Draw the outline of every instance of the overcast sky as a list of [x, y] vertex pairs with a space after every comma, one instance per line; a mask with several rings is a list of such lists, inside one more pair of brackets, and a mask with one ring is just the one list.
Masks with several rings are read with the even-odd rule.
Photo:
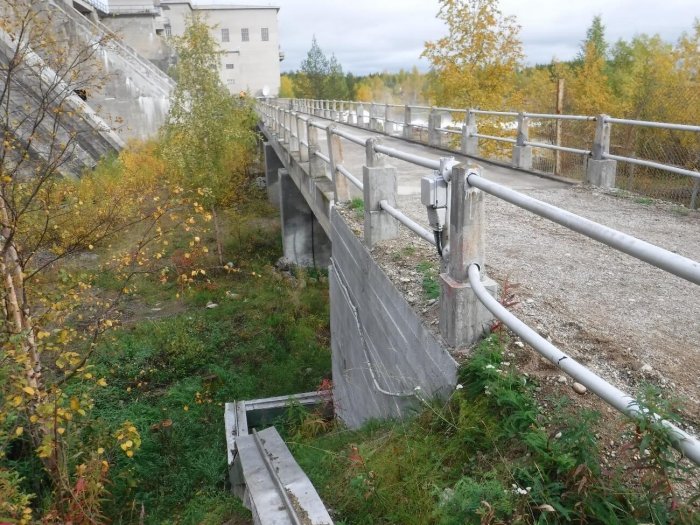
[[[297, 70], [308, 51], [314, 34], [326, 54], [335, 53], [345, 70], [357, 74], [408, 69], [415, 65], [424, 71], [428, 68], [427, 62], [419, 58], [426, 40], [435, 40], [446, 33], [444, 26], [435, 18], [439, 4], [437, 0], [279, 0], [275, 2], [252, 0], [233, 1], [217, 0], [198, 0], [198, 4], [227, 3], [280, 6], [279, 21], [281, 47], [287, 57], [281, 65], [283, 71]], [[666, 40], [675, 42], [682, 32], [691, 30], [694, 17], [700, 17], [700, 0], [500, 0], [503, 14], [515, 15], [522, 28], [521, 35], [528, 64], [547, 63], [554, 57], [563, 61], [575, 56], [593, 17], [597, 14], [602, 15], [608, 41], [613, 42], [621, 38], [628, 39], [639, 33], [659, 34]]]

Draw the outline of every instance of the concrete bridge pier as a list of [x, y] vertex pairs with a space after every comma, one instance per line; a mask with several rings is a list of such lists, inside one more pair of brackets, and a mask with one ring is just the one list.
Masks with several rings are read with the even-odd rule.
[[286, 169], [278, 169], [279, 183], [279, 202], [281, 217], [284, 257], [297, 266], [306, 267], [325, 268], [330, 265], [331, 251], [331, 242], [306, 201], [303, 195]]
[[280, 195], [279, 170], [284, 167], [282, 162], [277, 155], [272, 145], [267, 142], [263, 142], [263, 150], [265, 166], [266, 183], [268, 198], [269, 201], [277, 207], [280, 208]]

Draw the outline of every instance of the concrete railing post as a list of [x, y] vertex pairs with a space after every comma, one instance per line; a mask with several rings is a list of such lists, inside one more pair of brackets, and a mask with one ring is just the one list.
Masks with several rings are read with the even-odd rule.
[[433, 147], [441, 147], [441, 133], [439, 130], [442, 126], [441, 127], [442, 122], [441, 113], [436, 110], [435, 108], [431, 108], [429, 115], [428, 122], [428, 144]]
[[532, 170], [532, 147], [527, 145], [529, 138], [529, 128], [528, 130], [529, 119], [525, 116], [523, 112], [519, 112], [517, 119], [517, 130], [516, 143], [513, 148], [512, 155], [512, 167], [527, 170]]
[[290, 137], [289, 148], [290, 152], [299, 152], [300, 148], [298, 128], [298, 113], [293, 110], [290, 113]]
[[300, 162], [309, 162], [309, 150], [307, 146], [301, 142], [308, 144], [309, 138], [308, 140], [307, 120], [309, 119], [299, 116], [297, 120], [297, 133], [299, 144], [299, 156]]
[[312, 178], [316, 178], [325, 177], [326, 174], [324, 161], [317, 156], [316, 152], [320, 151], [319, 142], [319, 132], [318, 128], [314, 126], [314, 121], [310, 118], [307, 122], [308, 149], [309, 167], [309, 172]]
[[291, 117], [289, 109], [283, 109], [282, 117], [283, 119], [283, 133], [282, 142], [288, 144], [291, 142], [290, 123]]
[[477, 125], [477, 116], [470, 108], [467, 112], [466, 121], [463, 129], [461, 145], [461, 152], [466, 155], [473, 156], [479, 156], [479, 139], [475, 136], [478, 132]]
[[343, 164], [343, 153], [342, 144], [339, 136], [334, 133], [337, 128], [337, 124], [331, 124], [326, 128], [328, 148], [329, 153], [331, 177], [333, 182], [335, 202], [345, 202], [350, 200], [350, 196], [347, 178], [343, 174], [338, 171], [337, 166]]
[[330, 101], [326, 100], [327, 101], [323, 101], [323, 116], [326, 120], [331, 118]]
[[467, 179], [470, 173], [480, 173], [478, 168], [460, 164], [453, 168], [451, 178], [449, 237], [446, 272], [440, 274], [441, 293], [440, 300], [440, 318], [439, 323], [441, 335], [449, 345], [454, 347], [469, 345], [478, 339], [488, 330], [492, 316], [480, 302], [469, 284], [467, 270], [472, 263], [478, 264], [482, 273], [482, 282], [492, 295], [496, 296], [497, 286], [495, 282], [485, 277], [484, 257], [485, 239], [484, 195], [482, 191], [469, 186]]
[[345, 113], [345, 102], [340, 100], [339, 105], [339, 109], [338, 107], [339, 115], [338, 122], [347, 122], [347, 119]]
[[378, 128], [377, 121], [377, 117], [376, 104], [372, 102], [370, 105], [369, 124], [369, 129], [375, 132]]
[[403, 137], [409, 140], [413, 138], [412, 119], [412, 109], [410, 105], [406, 105], [404, 111], [404, 118]]
[[606, 159], [605, 155], [609, 153], [611, 133], [611, 124], [606, 121], [607, 115], [601, 114], [596, 117], [596, 128], [593, 147], [592, 146], [591, 155], [587, 162], [586, 175], [586, 182], [592, 185], [608, 188], [615, 187], [616, 169], [616, 161], [610, 159]]
[[366, 140], [366, 163], [363, 167], [364, 228], [364, 238], [366, 246], [371, 249], [378, 241], [396, 238], [399, 232], [399, 223], [380, 207], [380, 202], [385, 199], [391, 206], [396, 207], [397, 185], [397, 171], [395, 167], [386, 165], [383, 155], [376, 152], [375, 146], [381, 142], [378, 138], [373, 137]]
[[390, 134], [389, 112], [390, 110], [388, 102], [384, 107], [383, 127], [383, 131], [388, 134]]
[[696, 178], [693, 187], [690, 204], [690, 209], [698, 209], [698, 195], [700, 192], [700, 178]]
[[332, 121], [337, 122], [339, 121], [339, 114], [337, 108], [337, 102], [338, 101], [334, 100], [330, 103], [332, 104], [331, 115], [330, 113], [331, 119]]
[[364, 108], [364, 104], [360, 103], [357, 106], [356, 114], [357, 124], [360, 127], [365, 127]]

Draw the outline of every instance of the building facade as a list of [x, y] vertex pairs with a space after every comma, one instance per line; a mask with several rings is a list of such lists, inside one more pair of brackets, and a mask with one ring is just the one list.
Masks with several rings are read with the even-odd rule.
[[205, 5], [195, 4], [189, 0], [86, 0], [93, 6], [100, 21], [122, 37], [123, 41], [166, 72], [177, 61], [167, 38], [183, 34], [189, 17], [199, 14], [211, 28], [212, 35], [220, 46], [221, 54], [219, 71], [222, 82], [233, 95], [244, 92], [254, 96], [277, 96], [280, 84], [280, 62], [283, 56], [280, 49], [277, 16], [280, 7], [227, 4]]

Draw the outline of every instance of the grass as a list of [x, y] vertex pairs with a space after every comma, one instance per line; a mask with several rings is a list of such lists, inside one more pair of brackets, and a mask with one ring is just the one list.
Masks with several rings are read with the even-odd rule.
[[[179, 301], [181, 313], [157, 320], [133, 322], [113, 333], [99, 348], [92, 374], [110, 377], [108, 386], [97, 391], [91, 425], [80, 438], [89, 441], [92, 435], [111, 433], [127, 419], [137, 428], [143, 442], [133, 459], [117, 452], [110, 458], [109, 497], [102, 508], [112, 523], [137, 523], [144, 514], [146, 523], [248, 523], [249, 514], [227, 488], [226, 449], [223, 428], [223, 403], [230, 401], [315, 390], [322, 380], [330, 376], [329, 325], [327, 278], [323, 273], [298, 271], [293, 280], [281, 276], [272, 266], [281, 254], [279, 230], [268, 217], [256, 216], [233, 226], [226, 252], [240, 272], [216, 275], [186, 291]], [[139, 284], [139, 297], [147, 306], [175, 301], [172, 289], [169, 294], [146, 280]], [[98, 284], [109, 289], [111, 276], [103, 275]], [[208, 303], [218, 304], [217, 308], [205, 308]]]
[[425, 261], [417, 265], [416, 270], [421, 273], [423, 277], [422, 282], [422, 286], [424, 294], [427, 299], [437, 299], [440, 295], [440, 285], [438, 279], [439, 272], [434, 263]]
[[688, 475], [662, 431], [629, 424], [625, 443], [619, 447], [620, 465], [605, 465], [595, 431], [598, 414], [573, 407], [563, 399], [550, 399], [555, 409], [544, 413], [533, 396], [537, 383], [517, 373], [504, 358], [502, 345], [494, 335], [483, 342], [459, 372], [460, 386], [445, 403], [421, 399], [422, 409], [414, 420], [402, 422], [370, 422], [357, 432], [339, 429], [318, 437], [295, 436], [291, 441], [293, 452], [329, 506], [337, 511], [336, 523], [364, 525], [448, 525], [506, 523], [596, 523], [615, 524], [659, 523], [698, 524], [694, 507], [675, 493], [676, 478]]
[[364, 217], [364, 200], [361, 198], [353, 198], [349, 203], [350, 209], [354, 210], [358, 218]]

